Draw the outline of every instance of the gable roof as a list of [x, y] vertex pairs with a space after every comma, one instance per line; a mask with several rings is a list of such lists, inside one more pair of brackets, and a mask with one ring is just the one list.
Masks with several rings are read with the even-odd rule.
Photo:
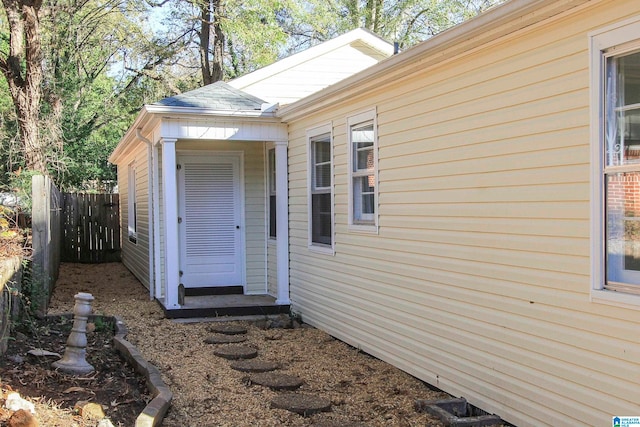
[[[364, 29], [357, 29], [239, 78], [227, 83], [221, 81], [150, 104], [144, 105], [134, 122], [108, 158], [114, 164], [142, 140], [142, 132], [149, 124], [159, 120], [197, 118], [201, 119], [228, 118], [267, 121], [280, 123], [275, 114], [277, 102], [289, 103], [301, 99], [368, 67], [393, 54], [393, 46], [374, 34]], [[263, 92], [270, 96], [259, 96]], [[342, 66], [335, 66], [342, 61]], [[324, 65], [324, 70], [318, 71]]]
[[194, 108], [205, 108], [210, 110], [231, 111], [237, 111], [260, 110], [265, 101], [259, 98], [235, 88], [221, 81], [219, 81], [194, 90], [160, 100], [152, 105], [157, 106]]
[[366, 29], [358, 28], [342, 35], [280, 60], [274, 63], [228, 82], [232, 86], [260, 97], [271, 103], [290, 104], [323, 89], [371, 66], [393, 55], [393, 45]]

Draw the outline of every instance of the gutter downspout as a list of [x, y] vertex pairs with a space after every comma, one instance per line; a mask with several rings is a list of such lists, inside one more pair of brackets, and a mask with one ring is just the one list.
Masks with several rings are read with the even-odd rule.
[[148, 203], [149, 209], [149, 229], [148, 233], [149, 237], [149, 292], [150, 300], [154, 300], [155, 280], [155, 264], [156, 260], [154, 258], [155, 253], [154, 224], [154, 220], [153, 185], [154, 179], [153, 181], [154, 148], [153, 143], [142, 135], [141, 128], [136, 128], [136, 137], [143, 142], [147, 144], [148, 148], [148, 158], [147, 163], [148, 171], [148, 195], [149, 199]]

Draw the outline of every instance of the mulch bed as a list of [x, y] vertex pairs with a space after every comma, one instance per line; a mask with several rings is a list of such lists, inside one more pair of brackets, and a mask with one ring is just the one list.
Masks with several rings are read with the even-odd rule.
[[[201, 426], [206, 427], [311, 427], [359, 426], [376, 427], [443, 426], [437, 418], [416, 410], [414, 406], [417, 399], [433, 400], [451, 397], [445, 393], [433, 390], [417, 379], [332, 337], [324, 332], [304, 324], [296, 329], [267, 329], [266, 322], [244, 320], [218, 323], [212, 319], [208, 322], [186, 323], [167, 320], [157, 302], [150, 300], [149, 293], [121, 263], [106, 264], [63, 264], [49, 308], [49, 314], [71, 313], [74, 302], [73, 296], [79, 292], [90, 292], [95, 298], [92, 304], [95, 314], [123, 318], [128, 330], [127, 340], [138, 349], [144, 358], [159, 369], [163, 380], [173, 394], [171, 406], [162, 423], [163, 427]], [[212, 336], [214, 326], [246, 329], [246, 346], [258, 350], [258, 360], [278, 362], [277, 372], [301, 378], [305, 383], [295, 392], [274, 390], [249, 381], [250, 374], [231, 368], [240, 361], [229, 360], [214, 355], [214, 351], [233, 344], [206, 344], [205, 339]], [[26, 398], [36, 401], [36, 410], [42, 427], [86, 427], [71, 409], [58, 408], [54, 402], [60, 395], [56, 386], [33, 377], [22, 379], [14, 372], [13, 378], [0, 371], [3, 387], [18, 388], [24, 382], [40, 383], [41, 387], [24, 389]], [[311, 409], [299, 414], [290, 409], [279, 409], [280, 397], [294, 393], [321, 398], [321, 403], [331, 402], [330, 410], [316, 413]], [[68, 408], [78, 400], [89, 397], [98, 401], [98, 380], [65, 384], [66, 388], [76, 387], [89, 388], [97, 395], [62, 393], [63, 402]], [[119, 404], [112, 408], [107, 401], [107, 415], [111, 417], [128, 409], [131, 392], [114, 398]], [[120, 361], [109, 369], [112, 380], [132, 376]], [[56, 381], [68, 381], [50, 369], [49, 361], [43, 361], [44, 369], [37, 378], [55, 377]], [[89, 348], [110, 347], [109, 343], [92, 343]], [[100, 365], [88, 351], [88, 361], [96, 367]], [[121, 422], [121, 426], [131, 427], [134, 422]], [[122, 386], [118, 389], [122, 394], [128, 386]], [[141, 392], [143, 402], [148, 397]]]
[[[143, 378], [124, 362], [112, 345], [113, 331], [113, 324], [106, 322], [97, 322], [88, 326], [96, 330], [87, 334], [86, 361], [95, 368], [95, 372], [84, 375], [68, 375], [57, 370], [51, 364], [60, 358], [56, 356], [35, 356], [28, 353], [30, 350], [39, 349], [63, 355], [66, 348], [66, 343], [74, 320], [59, 316], [42, 319], [31, 318], [18, 324], [9, 345], [8, 351], [0, 361], [0, 376], [4, 390], [11, 390], [19, 392], [21, 396], [41, 397], [58, 409], [67, 409], [73, 416], [73, 421], [79, 426], [95, 426], [95, 421], [84, 420], [74, 409], [78, 402], [92, 402], [100, 404], [108, 418], [117, 426], [134, 426], [136, 419], [150, 398]], [[3, 410], [0, 414], [0, 423], [5, 421], [11, 414]], [[42, 425], [54, 425], [44, 421]]]

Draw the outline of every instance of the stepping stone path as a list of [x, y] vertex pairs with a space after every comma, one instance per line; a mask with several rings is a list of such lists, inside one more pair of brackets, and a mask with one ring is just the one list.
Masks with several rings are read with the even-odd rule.
[[273, 371], [279, 368], [281, 366], [277, 362], [265, 361], [253, 359], [248, 360], [241, 360], [230, 363], [230, 367], [235, 370], [243, 372], [252, 372], [256, 373]]
[[308, 416], [317, 413], [330, 410], [331, 404], [330, 400], [318, 396], [296, 393], [289, 393], [287, 394], [282, 394], [274, 398], [271, 403], [272, 408], [285, 409], [299, 414], [304, 416]]
[[214, 355], [230, 360], [245, 359], [249, 359], [257, 357], [258, 351], [252, 347], [237, 345], [228, 345], [214, 350]]
[[268, 387], [274, 390], [294, 390], [302, 386], [303, 382], [300, 378], [290, 375], [274, 372], [265, 372], [263, 373], [258, 373], [250, 375], [249, 380], [252, 383]]
[[212, 336], [205, 339], [204, 342], [208, 344], [219, 344], [240, 343], [246, 341], [246, 336], [242, 335], [228, 335], [218, 334], [213, 336]]
[[212, 332], [227, 335], [245, 335], [247, 332], [247, 328], [237, 325], [231, 325], [217, 324], [209, 327], [209, 331]]
[[[279, 363], [269, 361], [249, 360], [257, 357], [259, 351], [254, 348], [240, 345], [223, 345], [230, 343], [241, 342], [246, 340], [247, 329], [239, 325], [220, 324], [209, 327], [209, 331], [219, 334], [205, 339], [205, 343], [222, 345], [214, 350], [214, 355], [230, 360], [235, 360], [229, 365], [233, 369], [244, 372], [252, 372], [248, 379], [252, 383], [268, 387], [274, 390], [294, 390], [300, 387], [305, 381], [297, 377], [276, 372], [272, 372], [280, 367]], [[297, 393], [284, 393], [275, 397], [271, 403], [271, 408], [284, 409], [305, 416], [311, 415], [316, 413], [330, 410], [331, 406], [330, 400], [319, 396]]]

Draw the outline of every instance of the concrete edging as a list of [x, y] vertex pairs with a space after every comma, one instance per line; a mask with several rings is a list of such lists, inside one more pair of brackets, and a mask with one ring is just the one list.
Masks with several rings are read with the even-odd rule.
[[161, 424], [166, 413], [170, 406], [173, 395], [169, 388], [164, 383], [160, 371], [152, 364], [148, 363], [137, 349], [137, 348], [125, 339], [128, 333], [127, 327], [122, 319], [117, 316], [112, 316], [115, 321], [115, 334], [113, 340], [115, 348], [134, 368], [139, 373], [146, 377], [146, 384], [154, 398], [147, 405], [140, 415], [136, 419], [135, 427], [155, 427]]
[[[128, 335], [128, 330], [122, 318], [118, 316], [108, 316], [91, 314], [87, 319], [91, 322], [95, 322], [96, 317], [107, 321], [111, 320], [114, 321], [114, 335], [113, 339], [114, 347], [137, 372], [146, 377], [146, 384], [153, 397], [142, 412], [136, 419], [135, 427], [155, 427], [161, 424], [171, 404], [173, 395], [169, 388], [164, 383], [160, 371], [152, 364], [148, 363], [134, 345], [133, 345], [124, 338]], [[46, 316], [51, 318], [62, 317], [72, 320], [74, 319], [74, 313], [63, 313], [65, 314], [51, 315]]]

